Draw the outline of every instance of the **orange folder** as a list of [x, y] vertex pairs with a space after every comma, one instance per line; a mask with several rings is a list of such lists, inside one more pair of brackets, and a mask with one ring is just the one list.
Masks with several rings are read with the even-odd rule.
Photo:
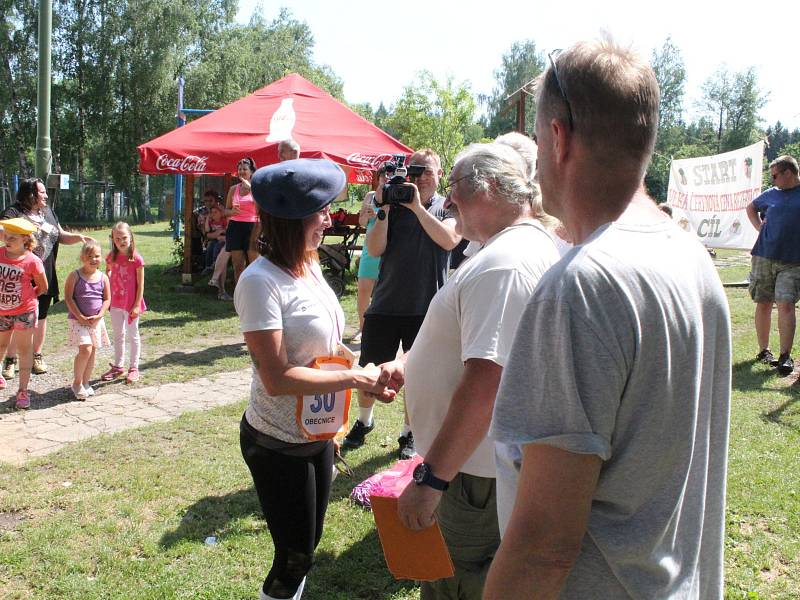
[[398, 514], [398, 497], [370, 495], [370, 500], [379, 536], [388, 568], [396, 579], [406, 579], [430, 581], [454, 576], [454, 570], [452, 562], [440, 529], [437, 523], [423, 530], [415, 531], [406, 528], [400, 521]]

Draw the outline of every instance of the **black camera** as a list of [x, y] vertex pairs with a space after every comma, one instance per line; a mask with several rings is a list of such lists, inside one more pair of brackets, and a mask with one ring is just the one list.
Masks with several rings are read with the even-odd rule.
[[382, 188], [382, 198], [379, 202], [376, 197], [375, 204], [379, 207], [388, 204], [408, 204], [412, 202], [414, 194], [414, 189], [408, 183], [413, 181], [424, 173], [426, 167], [423, 165], [414, 165], [404, 166], [405, 158], [403, 155], [395, 155], [392, 161], [388, 161], [384, 165], [387, 181]]

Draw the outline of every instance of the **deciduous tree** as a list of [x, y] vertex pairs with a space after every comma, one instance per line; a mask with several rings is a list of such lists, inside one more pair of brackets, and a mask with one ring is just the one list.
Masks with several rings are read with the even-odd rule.
[[483, 128], [476, 127], [475, 118], [476, 104], [467, 83], [456, 84], [451, 77], [443, 82], [437, 81], [430, 72], [424, 71], [418, 75], [417, 81], [406, 87], [393, 112], [387, 119], [388, 124], [402, 142], [413, 148], [431, 147], [440, 155], [444, 172], [449, 173], [455, 156], [466, 144], [480, 140]]

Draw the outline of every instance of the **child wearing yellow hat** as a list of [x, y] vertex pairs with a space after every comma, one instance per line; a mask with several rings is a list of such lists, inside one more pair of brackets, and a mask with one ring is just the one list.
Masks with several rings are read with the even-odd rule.
[[[37, 227], [24, 218], [14, 218], [0, 221], [5, 245], [0, 248], [0, 358], [4, 357], [9, 343], [14, 332], [20, 359], [19, 380], [19, 389], [16, 396], [16, 408], [25, 410], [31, 406], [28, 387], [33, 359], [33, 336], [37, 321], [38, 295], [46, 293], [48, 285], [42, 261], [31, 250], [37, 245], [33, 235]], [[0, 374], [0, 390], [6, 387], [6, 380]]]

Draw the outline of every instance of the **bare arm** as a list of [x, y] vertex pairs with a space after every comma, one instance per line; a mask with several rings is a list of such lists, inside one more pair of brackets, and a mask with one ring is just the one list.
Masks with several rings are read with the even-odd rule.
[[48, 288], [48, 284], [45, 272], [41, 272], [36, 274], [33, 279], [37, 296], [47, 294]]
[[760, 231], [763, 222], [758, 211], [752, 201], [746, 207], [746, 212], [749, 219], [754, 228], [758, 231]]
[[359, 225], [364, 228], [367, 226], [369, 219], [375, 217], [375, 212], [372, 205], [373, 192], [367, 192], [362, 201], [362, 205], [359, 214]]
[[64, 299], [69, 311], [81, 325], [86, 325], [87, 323], [86, 317], [81, 313], [77, 306], [73, 297], [77, 276], [74, 270], [68, 276], [65, 283], [64, 292]]
[[230, 217], [238, 214], [239, 210], [233, 208], [233, 200], [234, 192], [236, 185], [234, 185], [229, 188], [226, 198], [226, 202], [225, 206], [224, 215]]
[[80, 243], [95, 242], [96, 240], [92, 237], [65, 231], [59, 224], [59, 243], [69, 245]]
[[136, 269], [136, 293], [133, 305], [129, 314], [131, 319], [134, 319], [138, 317], [140, 313], [140, 308], [143, 297], [144, 281], [144, 268], [141, 266]]
[[416, 216], [423, 229], [430, 238], [438, 245], [445, 250], [452, 250], [461, 240], [461, 236], [455, 232], [456, 219], [450, 218], [441, 221], [429, 212], [422, 205], [418, 190], [414, 184], [408, 184], [414, 188], [414, 197], [408, 207]]
[[388, 236], [388, 224], [390, 207], [387, 205], [381, 208], [385, 215], [384, 219], [377, 219], [372, 227], [366, 234], [366, 244], [368, 253], [372, 256], [377, 257], [382, 256], [386, 248]]
[[456, 223], [455, 219], [451, 218], [440, 220], [420, 206], [419, 210], [413, 209], [422, 227], [430, 238], [439, 246], [445, 250], [451, 250], [456, 247], [461, 240], [461, 236], [456, 233], [455, 229]]
[[602, 462], [597, 455], [577, 454], [542, 444], [531, 444], [524, 447], [522, 465], [514, 508], [500, 547], [488, 574], [484, 591], [484, 600], [497, 600], [512, 598], [557, 599], [580, 551]]
[[104, 280], [104, 284], [103, 301], [99, 312], [94, 316], [90, 319], [94, 322], [101, 320], [109, 309], [111, 300], [110, 281], [107, 275], [103, 273], [101, 273]]
[[[501, 366], [487, 359], [468, 359], [465, 364], [465, 370], [453, 394], [445, 419], [424, 460], [431, 466], [435, 476], [446, 481], [453, 479], [486, 436], [489, 428], [497, 390], [502, 372]], [[428, 486], [410, 483], [399, 498], [398, 511], [401, 521], [410, 529], [420, 529], [430, 526], [434, 520], [433, 514], [443, 493]]]
[[[329, 393], [350, 388], [356, 388], [381, 394], [384, 386], [377, 383], [381, 371], [376, 367], [356, 370], [352, 369], [337, 371], [325, 371], [308, 367], [291, 365], [288, 361], [282, 330], [258, 330], [244, 333], [244, 338], [257, 372], [268, 394], [273, 395], [297, 395], [321, 393]], [[395, 394], [387, 389], [386, 394]]]

